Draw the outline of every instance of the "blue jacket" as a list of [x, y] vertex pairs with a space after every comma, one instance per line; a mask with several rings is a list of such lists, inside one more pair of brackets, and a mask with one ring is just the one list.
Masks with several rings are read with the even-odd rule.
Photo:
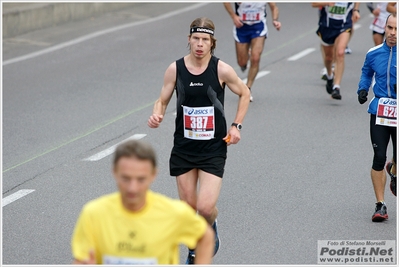
[[357, 94], [361, 90], [366, 90], [368, 93], [374, 75], [375, 73], [375, 83], [373, 87], [374, 97], [369, 104], [368, 113], [372, 114], [376, 114], [379, 98], [384, 97], [397, 99], [396, 88], [397, 79], [396, 76], [396, 46], [392, 47], [387, 46], [386, 41], [384, 43], [370, 49], [366, 55], [365, 61], [362, 69], [362, 73], [359, 84]]

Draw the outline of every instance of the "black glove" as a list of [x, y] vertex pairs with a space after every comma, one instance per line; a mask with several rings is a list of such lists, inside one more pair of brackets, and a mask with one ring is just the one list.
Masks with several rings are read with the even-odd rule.
[[358, 100], [360, 104], [364, 104], [367, 100], [367, 98], [368, 92], [365, 90], [361, 90], [360, 92], [359, 90], [358, 96]]

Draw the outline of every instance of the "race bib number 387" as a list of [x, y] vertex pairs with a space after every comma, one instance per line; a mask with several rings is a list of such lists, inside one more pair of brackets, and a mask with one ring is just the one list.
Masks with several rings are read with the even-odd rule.
[[380, 98], [378, 104], [378, 106], [376, 118], [376, 124], [386, 126], [396, 127], [397, 125], [397, 103], [396, 99], [386, 98]]
[[214, 106], [208, 107], [197, 107], [193, 108], [191, 107], [183, 106], [184, 126], [184, 137], [189, 139], [198, 140], [209, 140], [214, 138], [215, 129], [214, 124]]

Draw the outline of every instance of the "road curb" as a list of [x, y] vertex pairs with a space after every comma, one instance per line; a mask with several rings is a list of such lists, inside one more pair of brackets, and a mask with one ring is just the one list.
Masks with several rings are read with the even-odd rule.
[[3, 38], [9, 38], [29, 32], [61, 24], [72, 21], [82, 20], [93, 16], [97, 16], [111, 11], [115, 11], [131, 7], [138, 3], [28, 3], [24, 4], [12, 3], [3, 3]]

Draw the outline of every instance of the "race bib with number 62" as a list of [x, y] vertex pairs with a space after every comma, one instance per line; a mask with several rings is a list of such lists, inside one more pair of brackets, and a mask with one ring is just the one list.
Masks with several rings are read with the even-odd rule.
[[378, 104], [377, 112], [376, 117], [376, 124], [379, 125], [395, 127], [397, 126], [397, 101], [396, 99], [386, 98], [380, 98]]

